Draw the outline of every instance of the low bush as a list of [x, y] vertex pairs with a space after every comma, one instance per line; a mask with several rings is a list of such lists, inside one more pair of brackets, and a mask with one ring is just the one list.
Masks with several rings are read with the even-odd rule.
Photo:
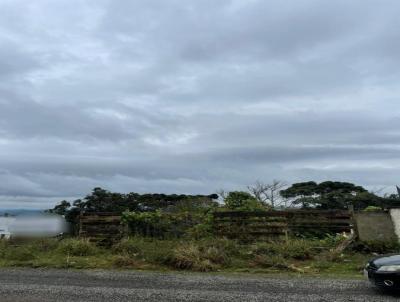
[[138, 245], [137, 240], [131, 240], [127, 238], [123, 239], [119, 242], [115, 244], [112, 248], [113, 251], [120, 254], [131, 255], [135, 256], [139, 254], [140, 254], [141, 250], [140, 249], [140, 245]]
[[301, 239], [291, 239], [293, 240], [286, 241], [268, 242], [255, 244], [253, 247], [253, 252], [255, 255], [280, 256], [286, 259], [307, 260], [312, 258], [315, 253], [315, 249], [316, 243], [314, 242]]
[[9, 247], [6, 252], [4, 256], [5, 260], [18, 261], [27, 261], [35, 259], [36, 256], [34, 252], [30, 247]]
[[226, 251], [222, 249], [217, 246], [210, 246], [203, 249], [200, 248], [200, 252], [204, 253], [203, 254], [203, 257], [214, 263], [218, 265], [228, 265], [230, 262], [230, 257], [226, 252]]
[[347, 238], [348, 238], [348, 235], [344, 234], [332, 235], [328, 234], [323, 237], [324, 238], [315, 239], [312, 241], [316, 244], [320, 246], [325, 249], [330, 249], [335, 247]]
[[123, 240], [113, 246], [112, 249], [115, 253], [122, 255], [126, 255], [133, 256], [137, 259], [148, 262], [154, 264], [160, 264], [164, 265], [169, 264], [172, 258], [173, 253], [173, 249], [178, 245], [178, 241], [170, 240], [159, 240], [147, 238], [139, 237], [130, 237]]
[[382, 211], [382, 207], [373, 206], [369, 206], [367, 207], [362, 211], [366, 212], [369, 212]]
[[127, 255], [118, 255], [114, 257], [112, 261], [113, 266], [119, 268], [137, 268], [139, 265], [138, 261], [135, 259]]
[[2, 259], [5, 255], [9, 245], [7, 241], [5, 240], [0, 240], [0, 256]]
[[199, 212], [191, 213], [186, 211], [175, 213], [167, 213], [159, 211], [151, 212], [131, 212], [127, 211], [122, 214], [122, 223], [128, 226], [130, 234], [137, 236], [151, 237], [161, 239], [174, 239], [193, 236], [197, 238], [209, 235], [212, 229], [210, 222], [212, 215], [208, 212], [204, 210]]
[[76, 256], [89, 256], [97, 254], [99, 250], [94, 244], [85, 239], [66, 239], [62, 241], [61, 241], [57, 249], [59, 252], [65, 255]]
[[175, 248], [172, 261], [171, 262], [174, 267], [180, 269], [189, 269], [197, 271], [213, 271], [230, 264], [233, 257], [238, 254], [238, 247], [235, 242], [224, 239], [217, 239], [213, 240], [205, 240], [194, 242], [184, 243]]
[[47, 238], [41, 238], [43, 239], [38, 239], [33, 241], [30, 245], [34, 246], [37, 251], [40, 252], [46, 253], [51, 252], [57, 250], [58, 247], [60, 242], [59, 239]]
[[400, 250], [400, 246], [399, 242], [395, 239], [387, 241], [357, 241], [355, 242], [351, 245], [351, 249], [356, 252], [367, 253], [376, 253], [381, 254], [394, 253], [398, 253]]
[[289, 270], [289, 265], [287, 261], [284, 257], [277, 255], [255, 255], [255, 256], [252, 262], [251, 261], [252, 266], [254, 266], [264, 268], [269, 268], [278, 269]]
[[227, 257], [232, 257], [239, 256], [241, 252], [241, 247], [236, 241], [227, 239], [225, 238], [217, 238], [211, 239], [205, 239], [196, 241], [196, 242], [199, 246], [201, 249], [214, 248], [218, 250], [221, 254], [223, 254]]
[[181, 245], [177, 247], [174, 251], [174, 253], [172, 263], [173, 264], [175, 268], [182, 269], [191, 269], [196, 268], [196, 267], [202, 260], [202, 256], [200, 251], [196, 245], [192, 244], [184, 244], [186, 245]]
[[37, 253], [37, 252], [34, 245], [26, 244], [16, 245], [14, 244], [10, 244], [10, 241], [0, 240], [0, 255], [1, 259], [5, 260], [16, 261], [27, 261], [32, 260], [36, 257]]
[[173, 267], [179, 269], [183, 269], [206, 272], [207, 271], [212, 271], [216, 270], [219, 266], [208, 258], [209, 254], [205, 254], [200, 250], [198, 246], [192, 243], [181, 245], [174, 250], [174, 256], [172, 261]]
[[197, 240], [205, 238], [211, 238], [213, 233], [213, 229], [211, 224], [207, 223], [200, 223], [188, 229], [185, 234], [186, 236], [187, 237], [191, 239]]

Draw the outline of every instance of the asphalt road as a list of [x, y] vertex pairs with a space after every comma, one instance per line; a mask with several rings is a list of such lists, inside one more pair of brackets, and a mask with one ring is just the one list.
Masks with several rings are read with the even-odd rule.
[[45, 270], [33, 269], [2, 269], [0, 273], [0, 302], [13, 302], [28, 301], [33, 302], [62, 301], [155, 301], [159, 302], [168, 301], [289, 301], [369, 301], [400, 301], [400, 296], [383, 295], [372, 288], [367, 281], [360, 280], [349, 280], [306, 278], [262, 277], [243, 275], [226, 276], [205, 274], [184, 274], [137, 272], [87, 271]]

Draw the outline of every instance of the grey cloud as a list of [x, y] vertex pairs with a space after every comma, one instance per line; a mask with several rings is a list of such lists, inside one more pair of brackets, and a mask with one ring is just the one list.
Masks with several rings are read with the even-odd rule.
[[40, 63], [30, 54], [19, 49], [19, 45], [17, 45], [9, 41], [4, 41], [2, 44], [0, 41], [0, 79], [5, 80], [12, 78], [36, 69], [40, 67]]
[[[193, 5], [189, 3], [178, 8], [170, 4], [158, 5], [152, 2], [148, 5], [132, 2], [126, 8], [114, 3], [105, 18], [110, 35], [121, 33], [141, 42], [132, 44], [116, 43], [124, 51], [145, 49], [152, 62], [159, 61], [189, 66], [186, 70], [181, 71], [183, 76], [194, 77], [199, 88], [191, 94], [181, 94], [182, 100], [193, 99], [197, 101], [205, 99], [252, 101], [280, 95], [320, 95], [330, 93], [352, 91], [363, 85], [365, 78], [364, 72], [380, 72], [381, 67], [373, 62], [369, 65], [373, 69], [367, 71], [363, 63], [370, 60], [371, 49], [375, 49], [373, 58], [381, 57], [381, 61], [387, 60], [384, 49], [388, 43], [394, 44], [396, 40], [388, 37], [382, 42], [382, 35], [388, 36], [392, 28], [382, 26], [385, 11], [373, 5], [362, 5], [366, 2], [340, 2], [333, 5], [316, 1], [303, 1], [294, 6], [271, 1], [257, 2], [253, 5], [246, 6], [239, 11], [228, 12], [229, 2], [216, 2], [204, 13], [204, 4]], [[127, 17], [126, 10], [134, 14], [138, 11], [146, 12], [136, 18]], [[397, 23], [396, 19], [388, 18], [392, 23]], [[358, 18], [353, 18], [356, 11]]]
[[0, 44], [0, 207], [49, 207], [62, 198], [72, 199], [85, 195], [93, 186], [102, 186], [115, 191], [209, 193], [219, 188], [241, 189], [258, 178], [267, 181], [277, 177], [289, 181], [336, 179], [356, 182], [369, 188], [395, 185], [400, 164], [398, 154], [400, 139], [398, 50], [399, 22], [397, 1], [387, 0], [384, 5], [375, 1], [338, 1], [334, 3], [310, 0], [294, 1], [242, 1], [238, 0], [204, 1], [56, 1], [42, 0], [29, 3], [21, 0], [1, 2]]
[[168, 128], [172, 130], [180, 127], [175, 118], [171, 114], [157, 115], [157, 113], [147, 112], [139, 108], [130, 108], [121, 103], [115, 102], [110, 104], [102, 102], [92, 103], [81, 103], [72, 105], [68, 104], [43, 104], [30, 99], [22, 99], [22, 97], [11, 94], [0, 92], [0, 102], [2, 109], [0, 112], [0, 122], [1, 128], [0, 133], [3, 133], [4, 137], [20, 138], [43, 137], [41, 138], [52, 137], [82, 141], [104, 140], [119, 141], [126, 139], [131, 140], [139, 139], [147, 133], [151, 134], [152, 132], [163, 133], [165, 129], [164, 124], [169, 124]]
[[2, 129], [6, 136], [17, 137], [21, 138], [25, 137], [46, 136], [60, 136], [65, 138], [72, 137], [80, 137], [112, 139], [117, 139], [122, 136], [129, 136], [128, 131], [122, 129], [120, 125], [111, 119], [96, 120], [94, 116], [90, 114], [90, 108], [85, 112], [69, 106], [59, 106], [55, 107], [47, 106], [31, 101], [23, 101], [15, 102], [2, 103], [2, 110], [0, 114]]

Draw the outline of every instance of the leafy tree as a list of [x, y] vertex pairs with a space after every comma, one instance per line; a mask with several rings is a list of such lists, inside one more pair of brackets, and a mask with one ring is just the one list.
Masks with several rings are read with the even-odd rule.
[[300, 204], [305, 208], [310, 206], [313, 202], [313, 198], [316, 194], [317, 187], [317, 183], [313, 181], [308, 181], [310, 182], [306, 182], [296, 183], [294, 184], [288, 188], [280, 191], [280, 195], [285, 198], [292, 199], [294, 199], [293, 204]]
[[241, 191], [234, 191], [228, 193], [225, 199], [225, 207], [231, 210], [238, 210], [249, 211], [260, 210], [265, 209], [264, 205], [253, 196], [250, 193]]
[[355, 209], [363, 209], [370, 205], [375, 206], [380, 204], [381, 198], [361, 187], [347, 182], [326, 181], [318, 184], [312, 181], [310, 182], [305, 182], [293, 184], [292, 186], [280, 192], [281, 195], [286, 198], [294, 198], [294, 204], [300, 204], [304, 208], [313, 207], [311, 208], [328, 209], [346, 209], [351, 205], [353, 205]]
[[65, 200], [64, 200], [59, 203], [61, 204], [56, 205], [53, 209], [47, 210], [48, 213], [52, 213], [60, 215], [66, 215], [71, 206], [71, 204]]
[[308, 182], [306, 182], [296, 183], [286, 189], [281, 191], [281, 195], [284, 197], [289, 198], [301, 196], [302, 197], [307, 197], [311, 196], [315, 194], [318, 186], [316, 182], [312, 181]]
[[208, 195], [182, 195], [173, 194], [169, 195], [165, 194], [139, 194], [134, 192], [126, 194], [116, 193], [97, 187], [93, 191], [82, 199], [75, 200], [72, 207], [67, 201], [63, 201], [52, 209], [47, 211], [54, 213], [65, 215], [67, 221], [74, 222], [81, 211], [92, 212], [111, 212], [120, 214], [125, 211], [146, 212], [153, 212], [159, 210], [170, 210], [177, 211], [185, 209], [189, 211], [196, 208], [205, 208], [217, 205], [212, 200], [217, 199], [218, 195], [214, 194]]
[[345, 194], [354, 194], [363, 192], [367, 192], [367, 190], [360, 186], [357, 186], [351, 183], [345, 182], [326, 181], [317, 185], [317, 193], [322, 194], [328, 194], [334, 192], [339, 192]]
[[208, 197], [186, 197], [186, 198], [179, 200], [173, 205], [166, 207], [164, 211], [172, 213], [204, 213], [214, 209], [219, 206], [218, 202], [214, 201], [215, 200]]

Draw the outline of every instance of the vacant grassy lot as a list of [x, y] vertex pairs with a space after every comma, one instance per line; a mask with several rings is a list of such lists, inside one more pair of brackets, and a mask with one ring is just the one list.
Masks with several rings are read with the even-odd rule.
[[263, 242], [247, 244], [240, 244], [236, 241], [224, 239], [182, 240], [159, 240], [137, 237], [124, 239], [111, 247], [99, 247], [83, 239], [39, 239], [26, 241], [0, 241], [0, 267], [36, 267], [59, 268], [84, 268], [158, 270], [179, 270], [209, 272], [216, 272], [289, 273], [314, 275], [318, 274], [329, 275], [336, 275], [359, 276], [366, 261], [375, 255], [372, 251], [391, 252], [397, 250], [397, 246], [370, 245], [356, 244], [343, 254], [337, 254], [332, 251], [340, 239], [331, 237], [324, 239], [292, 239], [276, 242]]

